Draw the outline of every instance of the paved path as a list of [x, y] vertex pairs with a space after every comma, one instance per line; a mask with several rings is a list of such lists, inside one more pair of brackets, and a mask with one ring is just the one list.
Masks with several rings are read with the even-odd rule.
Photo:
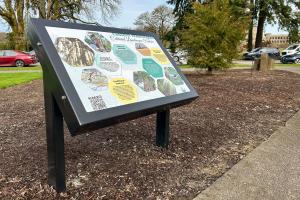
[[300, 74], [300, 67], [275, 67], [275, 69], [280, 70], [284, 70], [296, 73]]
[[[285, 126], [276, 131], [268, 140], [255, 149], [247, 156], [226, 173], [208, 188], [198, 195], [194, 200], [300, 200], [300, 111], [295, 116], [288, 121]], [[291, 68], [293, 69], [284, 68], [284, 70], [292, 71], [300, 74], [300, 69]]]

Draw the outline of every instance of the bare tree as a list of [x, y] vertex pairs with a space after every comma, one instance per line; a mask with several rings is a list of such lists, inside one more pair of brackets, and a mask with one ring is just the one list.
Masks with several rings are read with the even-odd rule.
[[0, 3], [0, 16], [10, 27], [12, 32], [9, 37], [10, 41], [14, 44], [15, 49], [25, 49], [26, 44], [26, 40], [24, 37], [25, 28], [26, 24], [26, 19], [29, 15], [33, 15], [45, 19], [68, 21], [97, 24], [96, 19], [97, 15], [101, 15], [101, 19], [104, 21], [116, 15], [118, 10], [119, 4], [122, 2], [119, 0], [2, 0]]
[[31, 8], [37, 13], [39, 17], [45, 19], [58, 20], [78, 22], [87, 23], [94, 23], [100, 19], [97, 19], [100, 14], [101, 20], [107, 22], [107, 18], [108, 19], [116, 15], [118, 10], [119, 4], [122, 2], [119, 0], [49, 0], [45, 1], [35, 0], [30, 0], [31, 4]]
[[151, 32], [158, 34], [161, 40], [164, 41], [167, 39], [165, 38], [169, 31], [171, 31], [175, 24], [175, 17], [173, 14], [173, 10], [170, 8], [166, 6], [163, 5], [156, 8], [151, 12], [145, 12], [138, 16], [134, 23], [137, 27], [137, 30], [139, 30]]

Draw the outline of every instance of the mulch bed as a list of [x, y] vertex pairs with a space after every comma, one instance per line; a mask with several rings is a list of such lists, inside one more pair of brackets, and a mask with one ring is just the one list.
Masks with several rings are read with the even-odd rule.
[[265, 140], [299, 110], [300, 104], [300, 76], [292, 73], [280, 71], [274, 71], [267, 73], [255, 73], [245, 70], [223, 72], [210, 76], [197, 74], [187, 76], [202, 97], [190, 104], [171, 111], [171, 143], [169, 149], [165, 150], [155, 146], [155, 115], [152, 115], [75, 137], [71, 137], [67, 130], [65, 134], [65, 145], [67, 184], [68, 189], [66, 193], [56, 194], [54, 190], [47, 185], [47, 168], [42, 81], [34, 81], [28, 84], [0, 90], [0, 199], [113, 199], [191, 199], [206, 188], [247, 154]]

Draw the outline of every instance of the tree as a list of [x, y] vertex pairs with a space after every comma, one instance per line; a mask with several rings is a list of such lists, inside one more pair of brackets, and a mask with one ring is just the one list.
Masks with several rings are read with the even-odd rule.
[[291, 22], [288, 28], [287, 28], [289, 32], [289, 42], [291, 43], [295, 43], [300, 42], [300, 26], [299, 28], [300, 20], [300, 12], [296, 12], [294, 13], [295, 17], [291, 20]]
[[299, 22], [295, 19], [296, 16], [294, 15], [293, 8], [294, 7], [298, 9], [300, 8], [300, 4], [299, 0], [256, 0], [254, 4], [256, 12], [255, 11], [254, 15], [258, 22], [257, 23], [257, 33], [256, 38], [255, 47], [261, 47], [263, 38], [264, 26], [267, 23], [271, 24], [274, 23], [278, 22], [280, 28], [287, 30], [291, 30], [292, 27], [299, 26]]
[[17, 49], [24, 49], [25, 47], [24, 31], [25, 27], [24, 16], [25, 9], [29, 8], [28, 7], [28, 1], [24, 0], [14, 0], [16, 1], [8, 0], [4, 0], [1, 6], [1, 3], [0, 6], [0, 15], [4, 21], [6, 21], [9, 26], [11, 27], [12, 33], [9, 38], [11, 44]]
[[[172, 36], [173, 40], [171, 40], [171, 46], [178, 46], [178, 41], [175, 39], [178, 39], [179, 35], [177, 34], [181, 32], [181, 30], [185, 29], [183, 21], [184, 17], [188, 14], [193, 14], [194, 10], [193, 5], [194, 3], [198, 3], [204, 5], [212, 4], [213, 0], [168, 0], [167, 2], [170, 4], [174, 5], [174, 9], [173, 12], [177, 18], [176, 26], [174, 27], [172, 32], [173, 34]], [[247, 4], [248, 0], [229, 0], [229, 6], [230, 6], [232, 11], [231, 11], [233, 15], [237, 16], [235, 17], [249, 16], [249, 14], [247, 11]]]
[[182, 48], [188, 51], [188, 57], [189, 61], [194, 67], [207, 68], [209, 72], [217, 68], [226, 68], [238, 54], [238, 47], [240, 43], [245, 37], [245, 31], [247, 27], [247, 18], [243, 16], [238, 17], [234, 15], [235, 11], [230, 5], [229, 0], [214, 0], [212, 3], [204, 5], [197, 3], [194, 4], [193, 8], [194, 12], [186, 15], [183, 22], [185, 27], [180, 35]]
[[[3, 0], [0, 4], [0, 16], [10, 27], [12, 32], [9, 38], [15, 49], [25, 49], [26, 40], [24, 36], [25, 29], [26, 23], [26, 18], [33, 14], [28, 11], [33, 11], [35, 16], [37, 15], [41, 18], [47, 19], [68, 21], [88, 23], [89, 21], [93, 21], [93, 14], [96, 14], [91, 10], [97, 10], [97, 14], [101, 13], [103, 20], [116, 14], [116, 11], [121, 0], [84, 0], [86, 1], [78, 0], [12, 0]], [[87, 20], [83, 20], [86, 16]]]
[[174, 25], [175, 21], [175, 17], [172, 12], [173, 12], [171, 8], [162, 5], [156, 8], [151, 12], [145, 12], [138, 16], [134, 23], [137, 27], [138, 30], [153, 32], [159, 35], [160, 39], [165, 43], [167, 40], [167, 35], [172, 29]]
[[[186, 14], [193, 13], [194, 9], [193, 8], [193, 4], [195, 3], [199, 3], [205, 5], [205, 4], [209, 4], [213, 2], [213, 0], [167, 0], [167, 4], [168, 3], [175, 6], [173, 11], [176, 16], [177, 18], [178, 16], [177, 26], [182, 26], [180, 25], [183, 19]], [[232, 14], [237, 15], [245, 15], [245, 9], [247, 4], [247, 0], [230, 0], [229, 3], [230, 6], [232, 6]]]
[[115, 15], [118, 8], [119, 3], [120, 5], [120, 0], [84, 0], [86, 1], [78, 0], [49, 0], [45, 1], [37, 0], [30, 0], [32, 10], [37, 12], [39, 17], [45, 19], [57, 20], [78, 22], [87, 23], [94, 23], [89, 21], [94, 21], [97, 14], [101, 13], [102, 19], [106, 22], [106, 19], [111, 17]]
[[[254, 21], [257, 21], [257, 32], [255, 44], [255, 47], [261, 47], [263, 38], [264, 28], [265, 24], [267, 23], [271, 24], [278, 23], [281, 28], [290, 32], [291, 39], [298, 37], [296, 32], [300, 24], [299, 20], [296, 20], [297, 16], [293, 13], [293, 8], [300, 9], [300, 0], [230, 0], [229, 3], [234, 6], [240, 7], [243, 9], [249, 9], [251, 19], [249, 24], [248, 41], [248, 50], [252, 50], [252, 37], [253, 27]], [[183, 16], [187, 13], [191, 13], [193, 10], [191, 6], [193, 2], [208, 3], [214, 2], [213, 0], [168, 0], [168, 3], [175, 5], [174, 11], [179, 17]]]

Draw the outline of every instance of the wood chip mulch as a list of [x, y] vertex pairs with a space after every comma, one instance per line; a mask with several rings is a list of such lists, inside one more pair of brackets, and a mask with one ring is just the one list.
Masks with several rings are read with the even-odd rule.
[[191, 104], [172, 110], [171, 115], [171, 144], [169, 149], [165, 150], [155, 146], [155, 115], [134, 120], [75, 137], [71, 137], [66, 128], [65, 139], [65, 145], [67, 184], [68, 189], [66, 193], [56, 194], [54, 190], [47, 185], [47, 166], [42, 81], [34, 81], [27, 84], [0, 90], [0, 199], [150, 199], [191, 199], [211, 184], [219, 177], [266, 139], [300, 109], [300, 76], [292, 73], [281, 71], [272, 71], [268, 73], [255, 73], [245, 70], [232, 71], [223, 72], [210, 76], [198, 74], [189, 75], [188, 78], [201, 96]]

